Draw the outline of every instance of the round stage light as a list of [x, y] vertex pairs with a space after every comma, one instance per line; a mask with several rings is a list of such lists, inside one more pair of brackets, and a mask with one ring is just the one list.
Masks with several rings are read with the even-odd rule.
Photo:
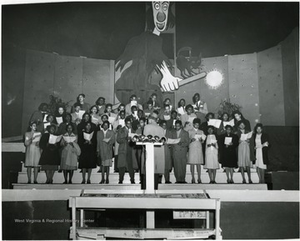
[[223, 75], [220, 71], [216, 70], [213, 70], [209, 72], [206, 77], [206, 84], [211, 88], [215, 89], [217, 88], [222, 84], [223, 80]]

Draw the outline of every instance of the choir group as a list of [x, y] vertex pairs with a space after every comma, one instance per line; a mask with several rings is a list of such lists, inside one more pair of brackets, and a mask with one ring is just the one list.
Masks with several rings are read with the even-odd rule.
[[245, 172], [247, 173], [249, 183], [252, 183], [250, 167], [255, 163], [260, 183], [264, 183], [264, 171], [268, 162], [268, 153], [269, 143], [268, 136], [263, 130], [263, 126], [259, 122], [251, 132], [250, 122], [244, 118], [241, 112], [235, 111], [230, 115], [226, 112], [219, 118], [215, 118], [214, 113], [208, 112], [207, 105], [197, 92], [193, 97], [193, 104], [186, 104], [184, 99], [180, 99], [177, 106], [172, 105], [171, 100], [166, 98], [161, 106], [158, 102], [155, 92], [144, 105], [140, 104], [136, 95], [131, 95], [129, 103], [116, 106], [105, 102], [105, 98], [99, 97], [93, 106], [85, 102], [85, 95], [80, 93], [69, 114], [63, 106], [57, 106], [56, 113], [49, 113], [47, 104], [43, 103], [39, 106], [39, 110], [33, 113], [29, 122], [29, 128], [25, 135], [26, 156], [25, 161], [28, 177], [28, 183], [31, 183], [32, 169], [34, 178], [33, 182], [37, 184], [37, 179], [40, 169], [45, 171], [48, 185], [53, 183], [54, 172], [58, 170], [62, 172], [66, 183], [71, 183], [74, 172], [78, 167], [82, 171], [82, 183], [91, 183], [91, 177], [92, 169], [99, 167], [101, 174], [100, 184], [108, 184], [110, 169], [114, 163], [114, 171], [119, 173], [119, 184], [123, 183], [125, 172], [129, 173], [131, 183], [135, 183], [135, 172], [140, 172], [140, 183], [145, 179], [145, 163], [146, 155], [144, 146], [135, 144], [134, 136], [155, 136], [159, 138], [165, 137], [166, 142], [160, 147], [155, 147], [155, 180], [162, 183], [162, 175], [166, 183], [170, 183], [170, 171], [174, 171], [176, 183], [186, 183], [186, 166], [190, 165], [191, 177], [190, 183], [201, 183], [201, 166], [207, 170], [211, 184], [216, 182], [216, 170], [221, 167], [225, 169], [227, 177], [227, 183], [234, 183], [233, 177], [235, 168], [239, 168], [241, 172], [243, 183], [246, 183]]

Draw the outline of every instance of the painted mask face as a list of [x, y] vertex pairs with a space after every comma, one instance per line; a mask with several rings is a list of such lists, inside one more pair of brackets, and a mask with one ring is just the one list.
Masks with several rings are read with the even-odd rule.
[[152, 2], [153, 14], [153, 18], [155, 27], [157, 31], [162, 32], [166, 29], [167, 25], [168, 15], [168, 11], [170, 3], [167, 1], [158, 2], [160, 1], [154, 1]]

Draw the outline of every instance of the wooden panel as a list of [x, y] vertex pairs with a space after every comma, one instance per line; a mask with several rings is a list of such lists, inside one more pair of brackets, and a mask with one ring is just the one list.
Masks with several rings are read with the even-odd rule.
[[259, 122], [259, 105], [258, 84], [257, 61], [256, 54], [247, 54], [245, 55], [237, 55], [228, 57], [228, 67], [229, 89], [229, 97], [232, 102], [242, 106], [241, 112], [242, 112], [244, 117], [249, 120], [251, 124], [251, 128], [255, 127], [256, 122]]
[[211, 58], [206, 58], [202, 59], [203, 68], [207, 73], [213, 70], [217, 70], [221, 72], [224, 80], [221, 86], [216, 89], [211, 89], [205, 82], [205, 78], [198, 80], [194, 82], [181, 87], [176, 92], [176, 105], [180, 99], [183, 98], [186, 100], [186, 104], [192, 104], [192, 98], [195, 93], [199, 93], [201, 97], [207, 104], [209, 112], [217, 113], [218, 108], [220, 103], [222, 99], [227, 98], [229, 94], [228, 85], [228, 62], [227, 57], [215, 57]]
[[49, 99], [49, 95], [53, 94], [54, 80], [54, 54], [47, 53], [30, 50], [28, 50], [26, 57], [25, 77], [24, 90], [23, 110], [22, 125], [22, 132], [24, 133], [28, 126], [29, 120], [31, 116], [34, 111], [38, 110], [40, 103], [44, 102], [48, 103]]
[[285, 124], [284, 111], [285, 113], [284, 106], [283, 81], [282, 76], [282, 64], [281, 47], [277, 46], [261, 52], [257, 54], [259, 85], [260, 113], [261, 117], [261, 121], [264, 125], [273, 126], [284, 126]]
[[84, 58], [83, 61], [83, 78], [82, 76], [83, 83], [82, 90], [84, 94], [85, 92], [86, 97], [86, 101], [92, 105], [94, 105], [97, 99], [101, 96], [105, 98], [107, 103], [112, 103], [113, 101], [112, 89], [111, 80], [110, 65], [111, 65], [109, 60], [101, 60]]
[[[55, 95], [60, 97], [65, 102], [71, 101], [70, 106], [75, 103], [77, 98], [78, 94], [82, 93], [82, 65], [83, 59], [76, 57], [69, 57], [65, 56], [55, 55], [55, 70], [54, 87]], [[70, 111], [70, 107], [69, 109], [66, 111]]]

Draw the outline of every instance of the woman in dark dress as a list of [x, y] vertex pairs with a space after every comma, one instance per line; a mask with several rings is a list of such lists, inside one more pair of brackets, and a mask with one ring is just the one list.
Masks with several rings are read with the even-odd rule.
[[41, 138], [40, 141], [39, 145], [42, 150], [41, 159], [40, 157], [39, 165], [43, 166], [42, 167], [42, 170], [45, 170], [47, 181], [46, 179], [46, 184], [52, 184], [53, 182], [53, 177], [56, 170], [58, 170], [58, 166], [59, 166], [61, 161], [60, 157], [59, 148], [59, 143], [51, 144], [49, 142], [50, 135], [54, 135], [56, 128], [54, 125], [51, 125], [47, 127], [48, 132], [44, 133]]
[[78, 123], [77, 130], [78, 135], [81, 131], [82, 133], [82, 130], [86, 128], [86, 124], [89, 123], [91, 124], [92, 131], [96, 130], [97, 128], [97, 126], [93, 123], [91, 121], [91, 117], [89, 113], [84, 113], [82, 117], [82, 119], [80, 123], [79, 124]]
[[[97, 135], [96, 130], [93, 130], [91, 122], [87, 122], [84, 129], [80, 130], [78, 134], [78, 143], [80, 147], [81, 151], [81, 155], [79, 157], [79, 169], [82, 169], [82, 184], [85, 184], [86, 180], [86, 172], [88, 172], [87, 183], [87, 185], [91, 183], [90, 179], [93, 167], [94, 168], [96, 168], [97, 152]], [[85, 138], [85, 134], [92, 134], [92, 137], [89, 141], [88, 138]]]
[[225, 168], [226, 172], [227, 179], [227, 183], [235, 183], [233, 182], [233, 178], [234, 168], [238, 167], [237, 163], [238, 163], [237, 153], [236, 149], [239, 143], [238, 136], [232, 133], [233, 129], [234, 128], [229, 125], [227, 125], [226, 127], [225, 125], [226, 133], [221, 135], [218, 141], [219, 148], [220, 154], [220, 160], [223, 168]]

